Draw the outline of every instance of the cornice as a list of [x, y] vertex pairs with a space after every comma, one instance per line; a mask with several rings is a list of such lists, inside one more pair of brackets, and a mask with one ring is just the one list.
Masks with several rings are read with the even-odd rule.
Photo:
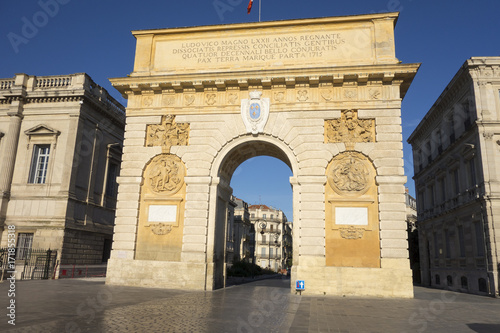
[[471, 94], [473, 94], [472, 84], [472, 80], [469, 72], [467, 69], [467, 63], [465, 63], [455, 75], [423, 118], [406, 141], [410, 144], [418, 140], [422, 137], [427, 137], [429, 132], [433, 130], [443, 117], [446, 110], [450, 109], [457, 100], [468, 91], [467, 85], [469, 85]]
[[343, 16], [329, 17], [285, 20], [248, 23], [243, 23], [220, 25], [197, 26], [193, 27], [182, 27], [163, 29], [137, 30], [131, 31], [134, 36], [142, 35], [165, 34], [175, 34], [180, 32], [185, 33], [207, 32], [225, 30], [243, 30], [264, 28], [309, 25], [319, 25], [331, 23], [341, 23], [379, 20], [386, 19], [390, 19], [397, 21], [399, 14], [398, 12], [388, 12], [386, 13], [382, 13], [359, 15]]
[[75, 95], [71, 96], [61, 96], [41, 97], [37, 97], [39, 96], [33, 97], [29, 97], [26, 99], [26, 103], [53, 103], [72, 102], [76, 102], [80, 100], [81, 100], [82, 96], [80, 95]]
[[[157, 91], [170, 90], [181, 92], [186, 89], [195, 91], [216, 90], [225, 90], [229, 88], [244, 90], [255, 88], [269, 89], [275, 86], [290, 88], [302, 85], [316, 86], [324, 84], [339, 86], [346, 84], [366, 85], [376, 83], [385, 85], [390, 84], [409, 86], [421, 64], [360, 66], [352, 67], [331, 67], [307, 69], [291, 69], [286, 71], [287, 76], [283, 76], [283, 70], [271, 70], [255, 71], [199, 73], [168, 75], [145, 73], [141, 76], [136, 75], [123, 78], [116, 78], [110, 79], [113, 86], [124, 95], [131, 92], [138, 94], [144, 91]], [[401, 92], [402, 98], [407, 88]]]
[[473, 83], [479, 84], [492, 83], [500, 83], [500, 57], [472, 57], [463, 64], [420, 123], [407, 140], [410, 144], [421, 137], [426, 135], [430, 129], [435, 127], [436, 120], [441, 117], [446, 109], [449, 109], [451, 104], [459, 99], [465, 92], [470, 91], [471, 95], [474, 95], [474, 90]]

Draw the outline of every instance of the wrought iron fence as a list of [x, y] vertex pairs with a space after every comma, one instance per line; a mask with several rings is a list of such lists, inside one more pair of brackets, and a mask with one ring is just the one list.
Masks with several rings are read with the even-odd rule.
[[30, 250], [24, 261], [24, 266], [23, 271], [21, 275], [21, 280], [40, 279], [48, 279], [53, 278], [56, 264], [57, 251], [49, 250], [36, 249], [34, 250]]
[[[41, 249], [28, 249], [23, 255], [23, 260], [18, 260], [18, 253], [16, 250], [15, 271], [20, 271], [21, 271], [20, 280], [41, 279], [48, 279], [53, 278], [56, 266], [57, 251]], [[1, 275], [2, 279], [6, 277], [6, 271], [14, 271], [8, 267], [9, 259], [8, 252], [8, 248], [1, 248], [0, 251]]]

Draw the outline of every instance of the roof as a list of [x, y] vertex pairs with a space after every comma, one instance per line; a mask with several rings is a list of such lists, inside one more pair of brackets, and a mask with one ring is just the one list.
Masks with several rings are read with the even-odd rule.
[[251, 205], [250, 207], [249, 205], [249, 209], [265, 209], [270, 210], [271, 208], [266, 205]]

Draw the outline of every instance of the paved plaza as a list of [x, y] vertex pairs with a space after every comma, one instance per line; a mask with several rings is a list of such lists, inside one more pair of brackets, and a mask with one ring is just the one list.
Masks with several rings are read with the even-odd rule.
[[[289, 279], [268, 279], [209, 292], [186, 291], [128, 287], [107, 286], [101, 278], [89, 279], [30, 281], [17, 281], [15, 298], [7, 297], [9, 286], [5, 281], [0, 284], [1, 306], [4, 312], [0, 326], [0, 332], [208, 332], [400, 332], [500, 332], [500, 299], [496, 299], [452, 292], [415, 287], [415, 299], [397, 299], [295, 295], [289, 292]], [[7, 308], [9, 299], [15, 299], [16, 326], [8, 325]]]

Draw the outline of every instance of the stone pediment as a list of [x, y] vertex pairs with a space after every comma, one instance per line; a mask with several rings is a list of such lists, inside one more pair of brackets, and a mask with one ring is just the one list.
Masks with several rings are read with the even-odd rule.
[[47, 126], [43, 124], [40, 124], [36, 126], [29, 129], [25, 131], [25, 134], [29, 136], [37, 136], [41, 135], [48, 136], [56, 136], [60, 135], [61, 132]]

